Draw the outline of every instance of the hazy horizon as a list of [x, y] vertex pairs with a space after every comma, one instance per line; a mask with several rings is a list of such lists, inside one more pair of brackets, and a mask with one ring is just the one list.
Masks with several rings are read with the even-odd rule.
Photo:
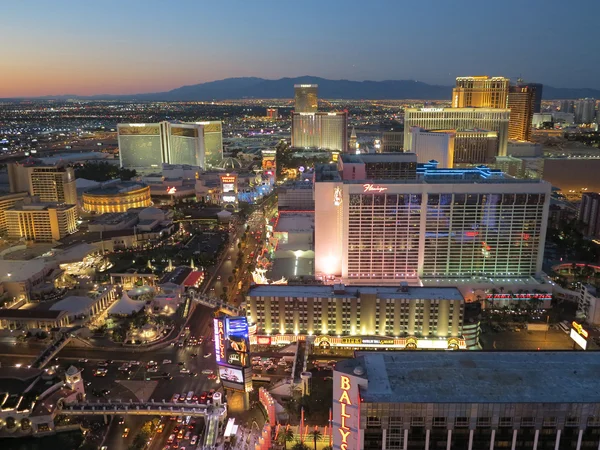
[[556, 87], [600, 89], [599, 41], [589, 37], [600, 14], [600, 1], [583, 0], [570, 7], [556, 0], [531, 0], [526, 3], [508, 0], [502, 6], [458, 0], [454, 2], [425, 1], [411, 4], [388, 0], [367, 3], [355, 0], [306, 1], [301, 4], [263, 0], [258, 3], [235, 0], [222, 4], [183, 0], [172, 5], [154, 0], [121, 2], [114, 0], [92, 3], [58, 0], [50, 4], [39, 0], [25, 3], [14, 3], [5, 14], [5, 25], [0, 31], [3, 42], [11, 43], [4, 48], [3, 81], [0, 85], [0, 98], [62, 95], [125, 95], [168, 91], [183, 86], [230, 78], [252, 76], [269, 79], [310, 75], [329, 79], [368, 80], [416, 80], [431, 84], [451, 86], [457, 76], [485, 74], [523, 79]]

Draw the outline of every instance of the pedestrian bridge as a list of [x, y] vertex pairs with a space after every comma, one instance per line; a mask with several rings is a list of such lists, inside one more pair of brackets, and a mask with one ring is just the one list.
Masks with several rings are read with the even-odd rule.
[[226, 303], [217, 298], [208, 296], [203, 294], [193, 293], [191, 297], [194, 301], [205, 306], [213, 308], [218, 309], [226, 314], [232, 316], [245, 315], [242, 309]]
[[166, 415], [170, 416], [179, 415], [183, 415], [195, 417], [215, 417], [221, 420], [226, 414], [226, 406], [180, 404], [176, 403], [151, 401], [147, 402], [124, 402], [107, 400], [109, 401], [87, 402], [80, 402], [75, 404], [65, 405], [61, 409], [60, 414], [71, 415], [136, 415], [147, 416]]

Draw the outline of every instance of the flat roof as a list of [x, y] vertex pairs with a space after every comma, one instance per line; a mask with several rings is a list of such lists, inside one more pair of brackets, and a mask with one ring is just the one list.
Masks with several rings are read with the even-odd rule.
[[314, 212], [288, 212], [282, 211], [279, 215], [279, 217], [275, 227], [274, 232], [312, 232], [314, 229], [315, 218], [314, 217]]
[[408, 152], [387, 152], [385, 153], [375, 153], [353, 154], [341, 154], [340, 157], [344, 163], [365, 163], [388, 162], [417, 162], [417, 157], [416, 153]]
[[130, 221], [136, 219], [138, 215], [134, 212], [126, 211], [128, 212], [112, 213], [106, 213], [96, 217], [90, 221], [90, 224], [115, 225], [123, 222]]
[[103, 185], [86, 190], [83, 194], [90, 195], [114, 195], [123, 194], [140, 189], [147, 187], [145, 183], [130, 181], [121, 181], [117, 182], [108, 182]]
[[368, 379], [368, 387], [360, 390], [364, 402], [408, 403], [600, 403], [600, 360], [596, 352], [542, 352], [416, 351], [399, 352], [356, 352], [356, 358], [337, 363], [335, 371], [352, 374], [358, 365], [365, 369], [362, 378]]
[[48, 262], [42, 259], [33, 259], [29, 260], [0, 260], [0, 282], [19, 282], [28, 280], [31, 276], [35, 275], [51, 266], [55, 266], [52, 262]]
[[92, 298], [85, 296], [69, 296], [59, 301], [50, 307], [50, 311], [66, 311], [71, 314], [77, 314], [85, 312], [96, 300]]
[[35, 308], [33, 309], [0, 309], [0, 319], [34, 319], [49, 320], [53, 319], [55, 320], [68, 313], [67, 311], [59, 310], [61, 311], [53, 310], [40, 310]]
[[457, 300], [464, 301], [464, 298], [458, 289], [454, 287], [415, 287], [409, 286], [405, 292], [402, 291], [400, 286], [367, 286], [353, 285], [349, 286], [337, 285], [257, 285], [250, 288], [247, 295], [251, 297], [265, 296], [282, 297], [296, 296], [301, 297], [332, 298], [355, 298], [357, 293], [370, 294], [376, 294], [378, 298], [391, 299], [420, 299], [443, 300]]

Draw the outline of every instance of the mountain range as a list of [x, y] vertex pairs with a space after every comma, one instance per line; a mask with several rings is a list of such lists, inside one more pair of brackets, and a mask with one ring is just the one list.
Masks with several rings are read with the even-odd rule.
[[[376, 100], [414, 99], [435, 100], [451, 99], [452, 86], [433, 85], [413, 80], [364, 81], [334, 80], [310, 76], [294, 77], [274, 80], [252, 77], [231, 78], [181, 87], [165, 92], [136, 94], [132, 95], [100, 95], [88, 96], [68, 95], [37, 97], [41, 99], [58, 99], [75, 98], [93, 100], [107, 99], [112, 100], [165, 101], [202, 101], [256, 98], [293, 98], [293, 84], [319, 84], [318, 97], [326, 99], [342, 99], [357, 100], [361, 99]], [[588, 88], [559, 88], [543, 86], [543, 100], [589, 98], [600, 98], [600, 90]]]

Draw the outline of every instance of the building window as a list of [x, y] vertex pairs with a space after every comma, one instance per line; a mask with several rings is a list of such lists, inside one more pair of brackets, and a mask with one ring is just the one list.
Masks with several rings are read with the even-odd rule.
[[425, 424], [424, 417], [412, 417], [411, 420], [411, 426], [416, 427], [423, 427]]
[[403, 425], [403, 418], [401, 417], [390, 417], [389, 422], [389, 427], [392, 428], [401, 428]]
[[491, 418], [489, 417], [480, 417], [478, 418], [477, 419], [477, 427], [490, 427], [491, 425]]
[[446, 418], [444, 417], [433, 417], [432, 424], [433, 427], [445, 427], [446, 425]]
[[535, 418], [533, 417], [523, 417], [521, 420], [521, 427], [531, 427], [535, 426]]
[[546, 417], [545, 419], [544, 417], [543, 426], [546, 427], [556, 427], [556, 417]]
[[600, 417], [596, 416], [590, 416], [587, 421], [587, 425], [591, 427], [600, 427]]
[[499, 422], [499, 427], [511, 427], [513, 423], [512, 417], [500, 417]]
[[381, 426], [381, 419], [378, 417], [373, 416], [369, 416], [368, 418], [367, 416], [367, 422], [366, 424], [367, 428], [380, 428]]
[[469, 418], [467, 417], [456, 417], [455, 420], [455, 427], [468, 427], [469, 425]]
[[578, 426], [580, 421], [578, 416], [568, 416], [565, 421], [565, 426], [574, 427], [574, 426]]

